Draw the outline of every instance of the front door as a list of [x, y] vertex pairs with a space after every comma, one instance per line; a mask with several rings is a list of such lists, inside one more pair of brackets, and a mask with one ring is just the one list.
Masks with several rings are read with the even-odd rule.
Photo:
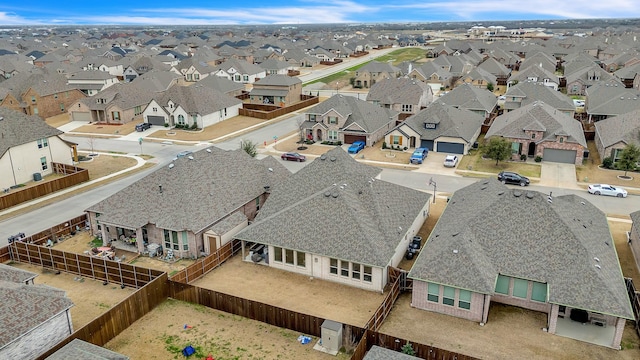
[[534, 142], [530, 142], [529, 144], [528, 151], [528, 155], [529, 157], [533, 157], [535, 154], [535, 150], [536, 146]]

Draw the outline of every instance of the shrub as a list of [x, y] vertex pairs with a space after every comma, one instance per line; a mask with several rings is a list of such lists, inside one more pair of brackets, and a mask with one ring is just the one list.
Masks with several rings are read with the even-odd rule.
[[382, 149], [387, 149], [387, 143], [383, 141], [382, 145]]
[[604, 158], [602, 162], [603, 167], [607, 169], [612, 169], [614, 164], [613, 159], [610, 155], [609, 157]]
[[525, 154], [521, 154], [520, 156], [520, 160], [525, 161], [527, 157], [527, 155]]
[[168, 128], [169, 127], [169, 123], [167, 122], [166, 122], [163, 124], [165, 125], [163, 126]]
[[404, 354], [411, 355], [415, 355], [415, 351], [412, 347], [411, 343], [408, 342], [402, 346], [401, 351]]
[[403, 147], [404, 152], [405, 151], [408, 150], [408, 147]]
[[198, 128], [197, 123], [194, 123], [191, 127], [192, 130], [197, 130]]
[[535, 162], [540, 162], [542, 161], [542, 157], [538, 155], [538, 156], [535, 157]]

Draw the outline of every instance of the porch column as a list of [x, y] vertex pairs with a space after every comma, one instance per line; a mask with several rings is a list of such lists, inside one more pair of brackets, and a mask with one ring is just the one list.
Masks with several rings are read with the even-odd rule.
[[490, 306], [491, 297], [492, 296], [487, 294], [487, 295], [484, 296], [483, 315], [482, 316], [482, 324], [486, 324], [488, 320], [488, 314]]
[[136, 229], [136, 245], [139, 253], [143, 253], [144, 249], [144, 246], [143, 231], [141, 227]]
[[624, 330], [626, 322], [626, 319], [622, 318], [617, 318], [616, 321], [616, 327], [614, 337], [612, 342], [611, 347], [617, 350], [621, 349], [620, 345]]
[[557, 322], [559, 311], [559, 305], [555, 304], [551, 304], [551, 310], [548, 315], [548, 321], [547, 332], [551, 334], [555, 334], [556, 332]]
[[103, 246], [107, 246], [109, 242], [108, 235], [106, 231], [106, 226], [105, 224], [101, 224], [101, 232], [103, 244]]

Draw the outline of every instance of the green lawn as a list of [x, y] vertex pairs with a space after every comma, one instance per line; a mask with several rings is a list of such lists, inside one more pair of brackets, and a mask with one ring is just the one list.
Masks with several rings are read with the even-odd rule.
[[488, 173], [497, 174], [501, 171], [509, 171], [516, 172], [522, 175], [533, 178], [539, 178], [541, 173], [541, 167], [540, 165], [529, 160], [528, 162], [512, 161], [500, 161], [497, 166], [495, 160], [487, 159], [483, 159], [479, 151], [477, 150], [471, 150], [468, 155], [465, 155], [462, 159], [458, 167], [459, 170], [468, 170]]
[[415, 61], [426, 58], [426, 50], [419, 48], [405, 48], [393, 51], [385, 55], [376, 58], [376, 61], [383, 62], [388, 62], [390, 61], [393, 65], [397, 65], [405, 61]]

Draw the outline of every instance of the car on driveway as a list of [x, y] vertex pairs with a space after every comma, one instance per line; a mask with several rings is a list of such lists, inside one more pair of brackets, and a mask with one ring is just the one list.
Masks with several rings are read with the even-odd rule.
[[140, 123], [135, 126], [135, 130], [138, 132], [141, 132], [151, 128], [152, 125], [150, 123], [144, 122], [142, 123]]
[[348, 153], [352, 154], [356, 154], [360, 151], [364, 149], [366, 145], [366, 142], [361, 140], [357, 140], [350, 145], [348, 149]]
[[192, 153], [193, 152], [189, 150], [185, 150], [180, 152], [179, 152], [176, 157], [179, 158], [185, 157], [191, 155]]
[[588, 187], [588, 193], [596, 195], [603, 195], [614, 196], [622, 198], [627, 197], [628, 193], [625, 189], [619, 187], [615, 187], [607, 184], [590, 184]]
[[500, 181], [504, 184], [513, 184], [522, 186], [526, 186], [530, 184], [530, 180], [526, 177], [514, 172], [501, 171], [498, 175], [497, 177], [499, 181]]
[[294, 152], [293, 152], [282, 153], [281, 158], [282, 160], [293, 161], [302, 162], [306, 161], [306, 157], [304, 155]]
[[459, 160], [459, 158], [455, 155], [447, 155], [444, 161], [444, 166], [447, 167], [455, 167], [457, 164]]
[[410, 163], [413, 164], [422, 164], [425, 158], [427, 157], [428, 153], [428, 149], [426, 148], [416, 148], [410, 158]]

